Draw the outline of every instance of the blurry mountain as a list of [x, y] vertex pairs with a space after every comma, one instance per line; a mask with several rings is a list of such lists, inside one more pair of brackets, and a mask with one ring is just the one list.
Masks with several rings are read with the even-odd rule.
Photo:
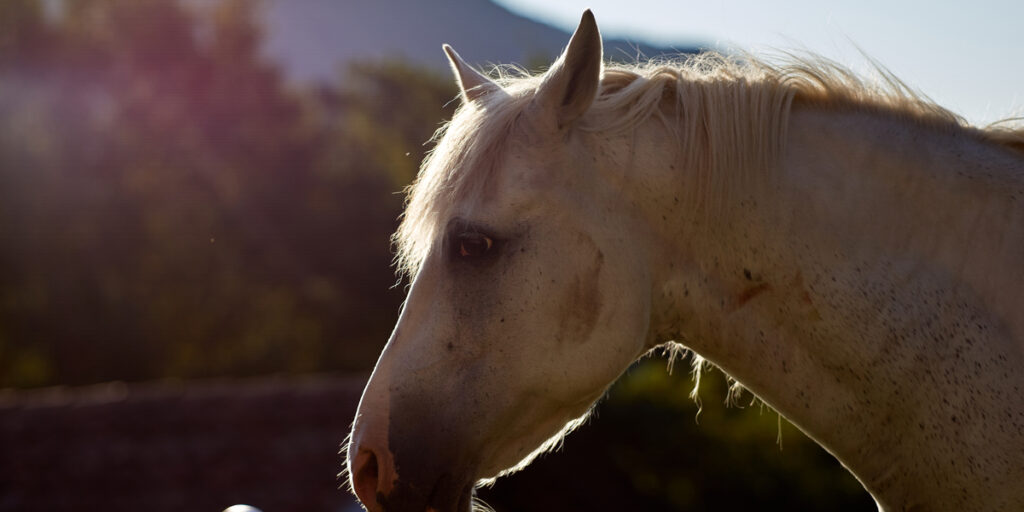
[[[549, 63], [567, 44], [570, 33], [514, 13], [488, 0], [264, 0], [263, 20], [266, 33], [265, 54], [281, 66], [289, 78], [296, 81], [336, 81], [344, 64], [355, 59], [362, 60], [382, 58], [403, 59], [427, 68], [447, 70], [447, 63], [441, 50], [442, 43], [450, 43], [469, 62], [478, 66], [513, 63], [530, 68]], [[634, 41], [605, 39], [606, 58], [631, 62], [642, 56], [693, 52], [693, 47], [659, 48]]]

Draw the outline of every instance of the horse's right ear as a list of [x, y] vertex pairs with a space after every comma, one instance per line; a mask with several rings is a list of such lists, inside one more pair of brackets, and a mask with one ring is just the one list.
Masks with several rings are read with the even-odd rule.
[[580, 117], [590, 107], [598, 93], [603, 69], [603, 46], [602, 39], [592, 12], [588, 9], [584, 12], [578, 27], [572, 36], [567, 48], [547, 72], [536, 93], [535, 102], [543, 111], [552, 115], [558, 128], [562, 129]]
[[444, 44], [443, 48], [449, 60], [452, 69], [456, 77], [457, 84], [459, 85], [463, 101], [467, 103], [475, 101], [487, 94], [501, 90], [500, 86], [485, 76], [474, 69], [462, 59], [460, 55], [448, 44]]

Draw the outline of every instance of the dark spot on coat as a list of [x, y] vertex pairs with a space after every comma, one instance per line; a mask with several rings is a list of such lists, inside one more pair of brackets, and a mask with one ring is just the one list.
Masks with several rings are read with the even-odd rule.
[[599, 287], [600, 277], [604, 262], [603, 252], [599, 250], [588, 236], [581, 235], [580, 251], [587, 250], [593, 251], [593, 261], [573, 277], [564, 297], [561, 301], [560, 327], [557, 339], [570, 342], [582, 342], [588, 339], [596, 324], [602, 305]]

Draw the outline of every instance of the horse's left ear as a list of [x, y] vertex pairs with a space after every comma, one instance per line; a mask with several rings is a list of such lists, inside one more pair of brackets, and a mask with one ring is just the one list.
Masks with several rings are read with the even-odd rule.
[[554, 113], [559, 128], [564, 128], [580, 117], [591, 106], [598, 92], [602, 72], [603, 44], [593, 13], [589, 9], [584, 12], [580, 23], [572, 37], [567, 48], [555, 62], [546, 74], [536, 93], [535, 102], [542, 111]]
[[448, 57], [450, 65], [455, 75], [464, 102], [469, 103], [477, 100], [491, 93], [501, 90], [501, 87], [487, 77], [474, 69], [462, 59], [460, 55], [448, 44], [441, 46]]

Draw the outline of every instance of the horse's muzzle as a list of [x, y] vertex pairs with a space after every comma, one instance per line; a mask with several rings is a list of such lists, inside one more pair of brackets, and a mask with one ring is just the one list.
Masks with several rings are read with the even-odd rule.
[[395, 456], [385, 448], [356, 445], [350, 448], [355, 453], [351, 468], [352, 487], [357, 496], [369, 512], [471, 512], [473, 485], [472, 479], [455, 477], [452, 473], [441, 473], [432, 479], [428, 473], [415, 471], [414, 457], [405, 458], [406, 463], [401, 465], [405, 472], [412, 473], [408, 479], [396, 474]]

